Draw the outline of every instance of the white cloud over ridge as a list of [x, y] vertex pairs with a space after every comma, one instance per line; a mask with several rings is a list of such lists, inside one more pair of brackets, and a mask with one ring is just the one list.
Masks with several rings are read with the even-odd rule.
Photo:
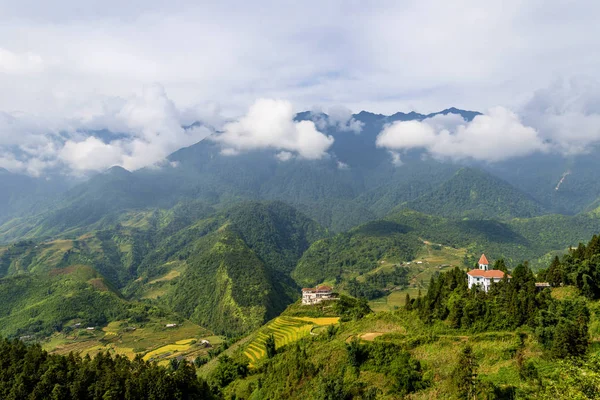
[[[223, 154], [233, 155], [255, 148], [270, 148], [304, 158], [323, 157], [330, 138], [314, 133], [331, 128], [357, 134], [362, 127], [340, 103], [352, 108], [389, 114], [399, 111], [433, 111], [451, 106], [483, 110], [498, 103], [517, 112], [524, 127], [535, 128], [537, 136], [510, 123], [509, 114], [492, 116], [488, 122], [520, 132], [535, 142], [522, 144], [524, 153], [540, 147], [564, 154], [579, 154], [600, 142], [600, 85], [600, 52], [589, 51], [598, 47], [600, 2], [587, 1], [567, 5], [560, 0], [484, 2], [467, 0], [458, 7], [453, 3], [428, 0], [361, 2], [305, 2], [177, 1], [177, 6], [156, 0], [86, 2], [21, 0], [0, 2], [3, 22], [0, 26], [0, 165], [35, 175], [63, 166], [80, 173], [99, 169], [112, 162], [133, 169], [149, 165], [174, 150], [194, 142], [208, 133], [204, 128], [186, 132], [180, 128], [198, 119], [216, 128], [244, 112], [259, 98], [284, 98], [302, 110], [319, 103], [329, 115], [328, 121], [315, 119], [316, 130], [309, 125], [281, 124], [287, 136], [268, 133], [266, 128], [230, 125]], [[403, 125], [407, 137], [399, 141], [392, 136], [381, 138], [386, 148], [395, 148], [396, 163], [401, 163], [401, 151], [419, 145], [442, 158], [471, 158], [469, 143], [479, 143], [475, 130], [497, 137], [497, 128], [445, 120], [427, 121], [427, 126]], [[498, 143], [500, 151], [489, 158], [506, 157], [521, 152], [514, 143]], [[91, 139], [80, 130], [107, 129], [124, 135]], [[569, 80], [538, 91], [556, 79], [574, 75], [590, 76], [590, 80]], [[96, 160], [87, 160], [80, 155], [93, 150], [99, 152]], [[482, 142], [478, 154], [489, 154], [488, 147]], [[130, 94], [145, 86], [151, 88], [135, 96]], [[152, 85], [159, 81], [169, 95]], [[519, 104], [534, 94], [523, 109]], [[243, 131], [254, 132], [249, 139]]]
[[525, 121], [537, 127], [545, 138], [553, 144], [555, 150], [563, 154], [570, 155], [588, 152], [595, 145], [600, 144], [600, 84], [597, 80], [586, 78], [576, 78], [568, 80], [558, 80], [548, 87], [543, 89], [537, 90], [524, 107], [522, 111]]
[[295, 113], [291, 103], [283, 100], [259, 99], [249, 108], [248, 113], [236, 121], [225, 124], [220, 134], [211, 136], [211, 139], [221, 144], [225, 152], [234, 153], [268, 148], [280, 151], [279, 159], [283, 161], [290, 158], [286, 153], [293, 153], [304, 159], [318, 159], [323, 158], [334, 141], [333, 137], [325, 135], [316, 129], [315, 122], [309, 121], [294, 122]]
[[549, 146], [544, 141], [536, 129], [523, 125], [516, 114], [502, 107], [493, 107], [486, 114], [477, 116], [471, 122], [466, 122], [458, 115], [440, 115], [420, 121], [399, 121], [385, 127], [377, 137], [376, 144], [393, 152], [393, 161], [397, 166], [401, 161], [399, 152], [411, 149], [423, 149], [435, 158], [457, 160], [470, 159], [480, 161], [495, 162], [514, 157], [524, 156], [539, 151], [549, 151]]
[[[51, 121], [26, 114], [12, 115], [0, 112], [0, 166], [15, 171], [38, 176], [48, 169], [62, 166], [71, 172], [82, 174], [88, 171], [100, 171], [116, 164], [130, 170], [151, 166], [163, 160], [171, 153], [183, 147], [196, 143], [213, 132], [201, 126], [185, 130], [180, 123], [180, 113], [160, 85], [152, 85], [144, 88], [140, 93], [125, 99], [117, 98], [104, 99], [98, 103], [78, 113], [77, 118]], [[93, 131], [104, 131], [101, 136]]]
[[352, 112], [348, 107], [337, 105], [328, 108], [325, 116], [322, 110], [317, 107], [311, 112], [313, 121], [319, 130], [324, 130], [330, 127], [341, 132], [352, 132], [356, 134], [360, 133], [364, 125], [361, 121], [354, 119]]

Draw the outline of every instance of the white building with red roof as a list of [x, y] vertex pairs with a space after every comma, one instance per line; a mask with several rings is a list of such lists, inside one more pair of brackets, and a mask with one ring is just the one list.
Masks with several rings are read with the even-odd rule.
[[[480, 286], [483, 290], [487, 292], [491, 286], [492, 282], [499, 282], [504, 278], [505, 274], [503, 271], [497, 270], [489, 270], [489, 263], [485, 255], [483, 253], [478, 263], [479, 268], [471, 270], [467, 273], [468, 277], [468, 287], [471, 288], [475, 286], [475, 285]], [[508, 274], [507, 277], [509, 279], [512, 277]]]
[[333, 290], [330, 286], [323, 285], [313, 288], [302, 288], [302, 305], [310, 305], [319, 303], [324, 300], [329, 300], [333, 299]]

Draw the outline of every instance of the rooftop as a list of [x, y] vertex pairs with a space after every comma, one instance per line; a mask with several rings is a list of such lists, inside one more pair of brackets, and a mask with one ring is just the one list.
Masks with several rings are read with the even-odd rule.
[[485, 255], [486, 254], [482, 254], [479, 260], [478, 264], [489, 265], [489, 263]]
[[[505, 274], [503, 271], [497, 270], [486, 270], [475, 269], [468, 272], [468, 275], [475, 277], [492, 278], [503, 278]], [[511, 278], [510, 274], [507, 278]]]

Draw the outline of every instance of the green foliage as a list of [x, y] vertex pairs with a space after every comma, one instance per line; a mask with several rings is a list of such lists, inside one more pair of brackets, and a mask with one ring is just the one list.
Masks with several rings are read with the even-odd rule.
[[427, 193], [408, 203], [407, 207], [424, 213], [454, 218], [489, 219], [494, 218], [505, 219], [534, 217], [544, 213], [544, 207], [532, 198], [504, 181], [482, 170], [471, 168], [462, 168], [450, 179], [431, 192]]
[[578, 247], [572, 249], [560, 261], [557, 256], [543, 275], [553, 286], [566, 285], [573, 285], [578, 287], [583, 295], [590, 299], [600, 299], [600, 235], [594, 235], [587, 245], [580, 243]]
[[589, 359], [584, 361], [564, 360], [559, 361], [552, 371], [551, 375], [543, 380], [540, 394], [536, 397], [543, 400], [595, 399], [600, 398], [600, 354], [594, 354]]
[[364, 275], [364, 279], [361, 283], [355, 278], [347, 282], [344, 286], [345, 289], [351, 296], [359, 298], [363, 297], [371, 300], [383, 296], [385, 293], [385, 289], [393, 288], [398, 289], [404, 289], [408, 284], [408, 269], [406, 268], [395, 266], [390, 272], [378, 271], [377, 272]]
[[214, 391], [219, 391], [235, 380], [246, 376], [248, 372], [248, 368], [247, 363], [235, 360], [225, 354], [218, 358], [218, 365], [209, 378], [209, 382]]
[[102, 326], [112, 320], [144, 317], [151, 307], [126, 302], [117, 294], [106, 287], [98, 289], [87, 281], [102, 282], [96, 272], [86, 267], [73, 268], [70, 273], [34, 275], [29, 274], [0, 279], [0, 334], [12, 336], [31, 336], [42, 337], [61, 330], [65, 322], [74, 319], [80, 319], [90, 326]]
[[[167, 301], [173, 310], [186, 316], [204, 326], [208, 326], [216, 332], [233, 335], [244, 333], [257, 328], [276, 314], [277, 306], [272, 300], [276, 294], [269, 272], [263, 262], [247, 246], [237, 234], [226, 228], [208, 236], [201, 242], [201, 249], [188, 262], [188, 267], [181, 279], [177, 281]], [[289, 303], [291, 299], [284, 299], [279, 306]]]
[[589, 336], [588, 325], [590, 318], [590, 313], [584, 301], [580, 300], [565, 300], [561, 302], [555, 301], [551, 302], [547, 310], [540, 312], [537, 321], [536, 333], [541, 344], [549, 351], [551, 355], [557, 358], [576, 357], [580, 357], [586, 354], [588, 348]]
[[412, 211], [407, 210], [390, 215], [385, 218], [407, 227], [410, 235], [455, 248], [467, 248], [472, 254], [479, 254], [483, 253], [496, 259], [504, 258], [505, 262], [515, 264], [527, 259], [536, 260], [550, 252], [559, 250], [563, 251], [572, 245], [588, 239], [600, 230], [600, 218], [592, 214], [582, 214], [574, 216], [548, 215], [532, 218], [513, 219], [508, 221], [480, 220], [456, 220], [427, 215]]
[[51, 355], [41, 349], [39, 345], [26, 346], [22, 342], [0, 339], [0, 381], [0, 397], [4, 399], [78, 399], [166, 399], [209, 399], [213, 398], [205, 382], [197, 377], [194, 368], [183, 360], [176, 370], [172, 371], [144, 361], [140, 356], [133, 361], [121, 356], [112, 357], [101, 352], [92, 359], [88, 357], [82, 358], [73, 354], [67, 356]]
[[265, 346], [267, 358], [271, 358], [275, 356], [276, 352], [275, 342], [275, 338], [273, 334], [270, 334], [265, 341]]
[[457, 363], [452, 372], [451, 376], [452, 384], [455, 389], [457, 398], [466, 400], [474, 398], [477, 390], [477, 370], [478, 366], [471, 345], [465, 345], [461, 351]]
[[391, 388], [393, 392], [403, 396], [427, 387], [429, 383], [424, 379], [422, 368], [420, 362], [411, 357], [410, 353], [404, 350], [396, 344], [383, 342], [373, 342], [366, 344], [361, 344], [356, 338], [346, 345], [348, 356], [349, 364], [356, 369], [361, 369], [383, 373], [388, 377], [392, 379], [392, 384]]
[[321, 240], [314, 243], [302, 257], [292, 275], [296, 281], [305, 286], [311, 286], [326, 280], [333, 280], [342, 276], [342, 274], [367, 272], [375, 268], [379, 260], [383, 258], [395, 260], [412, 260], [423, 243], [415, 236], [407, 234], [411, 229], [403, 225], [390, 221], [377, 221], [360, 226], [348, 232], [337, 235], [333, 238]]
[[339, 315], [342, 321], [357, 320], [362, 318], [366, 315], [372, 312], [368, 304], [367, 300], [363, 298], [357, 299], [343, 295], [341, 295], [338, 300], [333, 302], [333, 309], [336, 314]]

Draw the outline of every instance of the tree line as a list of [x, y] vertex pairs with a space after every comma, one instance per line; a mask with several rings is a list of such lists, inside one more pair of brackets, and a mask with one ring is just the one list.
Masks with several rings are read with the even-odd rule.
[[0, 339], [0, 398], [10, 400], [30, 399], [75, 400], [107, 400], [112, 399], [143, 400], [150, 399], [154, 400], [171, 399], [189, 400], [194, 399], [213, 399], [208, 383], [196, 376], [195, 366], [184, 361], [176, 363], [170, 368], [161, 367], [154, 363], [145, 362], [140, 355], [131, 361], [125, 357], [101, 352], [92, 358], [88, 356], [82, 357], [72, 353], [66, 356], [46, 353], [38, 344], [27, 345], [17, 340]]

